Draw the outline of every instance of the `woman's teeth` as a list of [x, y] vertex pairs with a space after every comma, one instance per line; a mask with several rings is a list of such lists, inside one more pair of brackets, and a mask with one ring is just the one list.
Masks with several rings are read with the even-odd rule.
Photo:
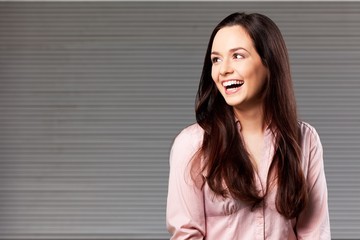
[[229, 81], [223, 82], [223, 86], [227, 89], [237, 88], [242, 86], [244, 83], [244, 81], [238, 80], [233, 80]]

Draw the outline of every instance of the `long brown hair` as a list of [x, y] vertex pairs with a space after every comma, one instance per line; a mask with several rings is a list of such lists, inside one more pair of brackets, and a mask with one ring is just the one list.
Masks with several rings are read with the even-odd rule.
[[[288, 55], [284, 40], [279, 29], [273, 21], [264, 15], [258, 14], [233, 13], [220, 22], [212, 32], [205, 57], [204, 64], [196, 99], [196, 117], [198, 124], [204, 129], [203, 144], [194, 159], [204, 158], [204, 164], [200, 172], [206, 175], [205, 180], [209, 186], [216, 194], [240, 200], [255, 208], [261, 205], [266, 197], [270, 183], [270, 173], [274, 173], [277, 182], [276, 205], [277, 211], [287, 218], [296, 218], [304, 208], [308, 198], [305, 178], [301, 166], [301, 149], [300, 145], [301, 137], [297, 116], [296, 105], [291, 76]], [[240, 25], [245, 29], [253, 41], [254, 46], [262, 61], [269, 71], [269, 77], [265, 85], [264, 100], [264, 107], [265, 119], [276, 138], [275, 153], [269, 171], [265, 195], [260, 195], [255, 184], [255, 170], [239, 134], [234, 117], [233, 108], [227, 104], [214, 83], [211, 76], [212, 63], [210, 58], [213, 41], [215, 36], [219, 30], [226, 26]], [[195, 160], [192, 165], [193, 170], [195, 167]]]

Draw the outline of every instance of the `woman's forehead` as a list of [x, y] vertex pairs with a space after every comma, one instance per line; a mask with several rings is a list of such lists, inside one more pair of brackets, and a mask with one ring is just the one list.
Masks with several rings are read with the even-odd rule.
[[212, 52], [222, 52], [226, 51], [227, 52], [233, 49], [238, 49], [242, 48], [249, 51], [253, 48], [253, 42], [251, 38], [247, 32], [243, 27], [239, 25], [234, 25], [236, 26], [231, 26], [225, 27], [219, 30], [215, 36], [213, 41], [212, 48]]

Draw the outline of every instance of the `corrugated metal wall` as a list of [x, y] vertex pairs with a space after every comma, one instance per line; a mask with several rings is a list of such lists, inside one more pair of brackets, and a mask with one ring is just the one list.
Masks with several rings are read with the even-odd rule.
[[360, 151], [360, 2], [225, 2], [49, 2], [0, 2], [0, 239], [167, 239], [168, 235], [165, 228], [165, 207], [167, 187], [169, 149], [173, 139], [180, 129], [194, 121], [193, 104], [209, 34], [220, 19], [235, 11], [259, 12], [268, 15], [280, 26], [288, 45], [299, 108], [301, 117], [316, 127], [320, 134], [324, 146], [333, 239], [352, 239], [360, 237], [360, 163], [359, 159]]

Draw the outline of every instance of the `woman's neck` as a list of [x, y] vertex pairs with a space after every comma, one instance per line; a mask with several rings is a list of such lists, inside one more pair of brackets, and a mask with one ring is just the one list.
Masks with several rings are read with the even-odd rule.
[[260, 133], [260, 134], [264, 132], [266, 126], [264, 118], [263, 106], [258, 106], [260, 107], [249, 109], [251, 110], [246, 110], [246, 111], [234, 108], [234, 112], [236, 117], [239, 121], [241, 125], [241, 131], [244, 132], [255, 134], [256, 133]]

